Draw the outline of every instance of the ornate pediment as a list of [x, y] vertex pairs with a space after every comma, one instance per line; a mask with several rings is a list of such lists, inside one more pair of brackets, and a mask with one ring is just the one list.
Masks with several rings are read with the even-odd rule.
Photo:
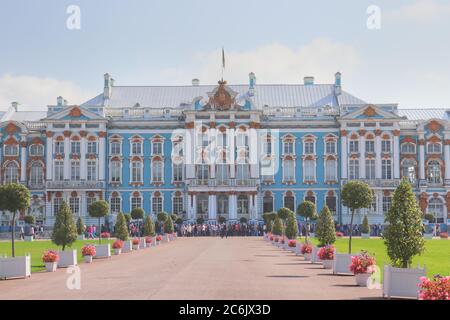
[[240, 108], [240, 106], [236, 104], [236, 100], [237, 92], [234, 91], [226, 85], [226, 81], [218, 81], [219, 86], [215, 88], [212, 92], [208, 93], [209, 99], [208, 103], [203, 107], [207, 110], [209, 109], [213, 110], [224, 111], [231, 110], [235, 110]]

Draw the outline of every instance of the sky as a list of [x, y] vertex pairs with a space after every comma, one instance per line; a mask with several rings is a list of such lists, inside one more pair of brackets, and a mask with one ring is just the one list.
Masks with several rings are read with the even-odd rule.
[[226, 65], [224, 78], [231, 84], [248, 83], [248, 73], [255, 72], [258, 84], [282, 84], [303, 83], [304, 76], [315, 76], [315, 83], [332, 83], [336, 72], [341, 71], [344, 90], [370, 103], [399, 103], [399, 108], [450, 108], [450, 0], [317, 0], [313, 1], [293, 0], [126, 0], [69, 0], [1, 0], [0, 5], [0, 110], [5, 110], [13, 100], [27, 106], [40, 107], [55, 103], [60, 94], [71, 104], [80, 104], [103, 91], [103, 73], [111, 73], [116, 85], [190, 85], [193, 78], [199, 78], [201, 84], [214, 84], [221, 76], [221, 49], [225, 47]]

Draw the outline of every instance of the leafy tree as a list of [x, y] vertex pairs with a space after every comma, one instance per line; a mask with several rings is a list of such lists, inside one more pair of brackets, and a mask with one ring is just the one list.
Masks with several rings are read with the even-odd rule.
[[361, 230], [361, 232], [365, 234], [370, 233], [370, 228], [367, 215], [365, 215], [363, 219]]
[[183, 224], [183, 219], [180, 217], [178, 217], [175, 222], [176, 224], [181, 225]]
[[132, 218], [130, 213], [128, 213], [124, 214], [124, 215], [126, 222], [127, 226], [127, 228], [130, 223]]
[[424, 219], [425, 219], [430, 223], [432, 223], [434, 219], [435, 219], [433, 214], [431, 213], [427, 213], [424, 215]]
[[203, 224], [204, 222], [204, 218], [202, 217], [198, 217], [197, 220], [197, 224]]
[[173, 213], [169, 216], [171, 216], [173, 222], [176, 222], [178, 219], [178, 215], [174, 213]]
[[77, 230], [72, 211], [68, 205], [67, 202], [63, 201], [59, 211], [56, 216], [52, 234], [52, 242], [59, 246], [62, 246], [62, 250], [65, 250], [66, 246], [70, 246], [76, 241], [77, 237]]
[[283, 228], [282, 224], [281, 219], [277, 216], [273, 224], [272, 231], [273, 234], [275, 235], [282, 236], [283, 234]]
[[312, 220], [316, 220], [317, 219], [316, 206], [313, 202], [307, 200], [303, 202], [297, 207], [297, 215], [304, 217], [305, 220], [308, 225], [308, 226], [305, 233], [305, 242], [308, 243], [309, 226], [308, 222]]
[[166, 220], [168, 216], [167, 213], [163, 212], [159, 212], [157, 215], [157, 219], [160, 223], [164, 223]]
[[[101, 234], [101, 218], [104, 218], [109, 212], [109, 203], [104, 200], [94, 201], [89, 207], [88, 209], [90, 217], [98, 218], [98, 229]], [[101, 244], [101, 237], [99, 234], [99, 244]]]
[[174, 233], [174, 227], [173, 222], [171, 216], [168, 216], [164, 224], [164, 232], [168, 234], [170, 234]]
[[124, 241], [128, 240], [129, 235], [128, 230], [127, 224], [126, 217], [122, 212], [119, 212], [117, 216], [117, 217], [114, 230], [116, 238], [121, 240]]
[[298, 229], [297, 220], [295, 214], [290, 209], [290, 212], [286, 220], [286, 224], [285, 233], [289, 240], [290, 239], [296, 239], [298, 234]]
[[240, 218], [240, 223], [243, 224], [247, 223], [247, 218], [243, 217]]
[[143, 232], [144, 230], [144, 236], [155, 236], [155, 226], [150, 216], [147, 216], [144, 221]]
[[24, 222], [27, 224], [31, 225], [35, 224], [35, 217], [31, 215], [28, 215], [24, 217]]
[[143, 209], [141, 208], [135, 208], [131, 211], [131, 215], [132, 219], [136, 220], [140, 220], [143, 219], [145, 213]]
[[290, 215], [292, 211], [289, 208], [283, 207], [279, 209], [277, 213], [279, 218], [283, 221], [286, 221], [289, 216]]
[[82, 217], [79, 217], [77, 220], [76, 226], [77, 230], [77, 234], [81, 236], [82, 235], [84, 235], [86, 228], [83, 220]]
[[387, 248], [388, 255], [393, 265], [402, 268], [407, 268], [411, 263], [414, 256], [423, 253], [425, 246], [425, 242], [422, 236], [423, 225], [422, 218], [422, 214], [415, 195], [409, 182], [404, 178], [395, 191], [392, 200], [392, 205], [385, 217], [385, 222], [387, 225], [384, 232], [384, 241]]
[[276, 217], [277, 217], [277, 213], [276, 212], [272, 212], [270, 213], [264, 213], [262, 216], [263, 219], [265, 223], [266, 227], [266, 232], [271, 232], [273, 223]]
[[218, 217], [218, 222], [221, 224], [226, 222], [226, 218], [220, 215]]
[[352, 236], [354, 215], [355, 211], [359, 209], [365, 208], [369, 208], [373, 201], [373, 193], [367, 184], [363, 182], [354, 180], [346, 183], [342, 189], [341, 194], [342, 201], [343, 205], [350, 209], [351, 211], [350, 233], [349, 240], [349, 254], [351, 254], [352, 244]]
[[325, 205], [322, 209], [319, 216], [317, 221], [316, 232], [316, 236], [319, 240], [320, 246], [324, 246], [333, 244], [336, 240], [336, 233], [335, 226], [332, 215], [328, 207]]
[[12, 244], [12, 257], [15, 257], [15, 238], [16, 216], [18, 212], [27, 210], [29, 208], [30, 200], [30, 193], [28, 189], [24, 186], [20, 184], [14, 183], [9, 184], [0, 186], [0, 211], [8, 211], [12, 213], [12, 219], [11, 223], [12, 229], [11, 236]]

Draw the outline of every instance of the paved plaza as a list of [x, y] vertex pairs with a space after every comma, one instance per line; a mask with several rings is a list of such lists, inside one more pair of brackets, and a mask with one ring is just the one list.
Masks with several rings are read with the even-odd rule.
[[372, 290], [355, 286], [355, 279], [351, 276], [333, 276], [330, 270], [324, 270], [320, 264], [314, 265], [291, 253], [274, 247], [260, 238], [251, 238], [181, 238], [172, 243], [113, 257], [107, 260], [96, 260], [91, 264], [80, 264], [81, 282], [81, 289], [68, 289], [66, 283], [70, 275], [66, 273], [66, 269], [58, 269], [56, 273], [34, 273], [30, 279], [0, 281], [0, 299], [197, 299], [201, 300], [216, 299], [380, 299], [382, 290]]

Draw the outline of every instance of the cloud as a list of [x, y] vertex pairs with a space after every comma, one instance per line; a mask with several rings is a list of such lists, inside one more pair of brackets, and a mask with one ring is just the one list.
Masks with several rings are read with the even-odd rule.
[[8, 108], [12, 101], [17, 101], [22, 105], [29, 106], [44, 107], [50, 104], [56, 104], [56, 96], [63, 96], [69, 103], [80, 104], [95, 95], [84, 91], [79, 87], [68, 81], [60, 80], [46, 77], [44, 78], [26, 75], [15, 76], [7, 73], [0, 76], [0, 110], [4, 110]]
[[[248, 73], [255, 72], [258, 83], [303, 83], [303, 76], [314, 76], [317, 83], [332, 83], [336, 72], [341, 71], [348, 75], [353, 73], [362, 62], [360, 56], [352, 46], [332, 41], [326, 38], [318, 38], [305, 45], [295, 48], [276, 43], [263, 46], [247, 51], [229, 51], [225, 49], [226, 63], [224, 78], [230, 83], [248, 83]], [[170, 82], [187, 83], [193, 78], [199, 78], [202, 84], [215, 84], [221, 77], [221, 49], [212, 52], [196, 54], [191, 67], [164, 69], [160, 77]]]
[[435, 21], [446, 17], [450, 17], [450, 4], [444, 4], [439, 2], [435, 0], [419, 0], [411, 4], [403, 6], [396, 10], [386, 13], [386, 20], [397, 21], [407, 21], [412, 22], [423, 23]]

